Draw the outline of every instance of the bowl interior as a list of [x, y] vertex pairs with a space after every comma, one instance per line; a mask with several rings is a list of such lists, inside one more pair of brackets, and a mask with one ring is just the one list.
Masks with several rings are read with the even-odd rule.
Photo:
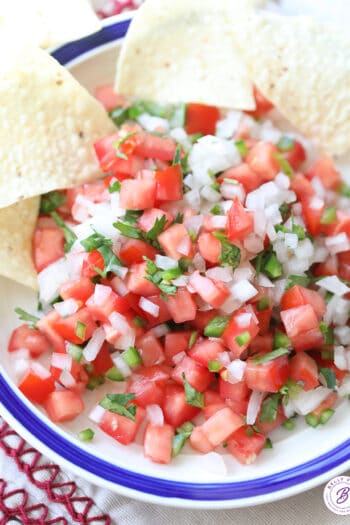
[[[348, 415], [348, 401], [343, 401], [333, 417], [325, 427], [314, 429], [305, 425], [301, 420], [297, 422], [296, 429], [292, 433], [282, 429], [272, 434], [273, 449], [263, 451], [253, 466], [242, 466], [222, 449], [220, 457], [215, 454], [204, 456], [195, 453], [187, 446], [182, 454], [175, 459], [170, 466], [157, 465], [144, 458], [140, 442], [124, 447], [106, 435], [97, 428], [94, 441], [88, 444], [81, 443], [76, 437], [77, 433], [88, 426], [93, 427], [87, 416], [90, 410], [103, 396], [105, 392], [117, 392], [121, 384], [110, 382], [97, 390], [86, 394], [84, 398], [86, 405], [85, 414], [76, 421], [65, 425], [53, 425], [42, 410], [31, 405], [17, 389], [12, 360], [6, 350], [8, 339], [12, 329], [19, 323], [13, 308], [20, 306], [30, 311], [36, 308], [36, 297], [33, 292], [11, 281], [0, 279], [0, 316], [1, 320], [0, 341], [0, 356], [1, 370], [5, 379], [16, 392], [22, 401], [27, 406], [44, 421], [47, 426], [52, 427], [66, 440], [84, 448], [96, 457], [101, 458], [111, 465], [116, 465], [130, 471], [163, 479], [199, 483], [230, 483], [250, 480], [278, 474], [289, 469], [294, 469], [303, 463], [312, 461], [341, 444], [350, 437], [350, 419]], [[114, 77], [115, 62], [119, 48], [118, 42], [86, 53], [68, 64], [70, 70], [77, 79], [92, 92], [96, 86], [112, 82]]]

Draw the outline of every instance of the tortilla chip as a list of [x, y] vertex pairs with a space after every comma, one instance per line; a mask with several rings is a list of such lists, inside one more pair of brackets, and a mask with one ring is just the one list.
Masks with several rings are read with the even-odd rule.
[[350, 46], [348, 41], [330, 27], [321, 25], [312, 19], [304, 17], [289, 17], [274, 15], [259, 15], [252, 13], [245, 16], [232, 26], [236, 39], [253, 81], [261, 91], [298, 130], [311, 139], [327, 154], [341, 154], [350, 148]]
[[117, 67], [116, 90], [124, 95], [163, 102], [199, 102], [240, 109], [255, 109], [255, 104], [251, 86], [245, 66], [242, 62], [232, 35], [232, 10], [238, 9], [243, 0], [236, 0], [233, 6], [231, 0], [222, 0], [216, 3], [209, 0], [175, 0], [147, 0], [136, 13], [129, 29], [121, 51]]
[[38, 288], [37, 275], [32, 258], [32, 238], [38, 214], [40, 201], [40, 197], [36, 197], [19, 202], [13, 205], [0, 210], [0, 236], [1, 240], [0, 249], [0, 275], [16, 281], [26, 286], [36, 289]]
[[102, 26], [101, 22], [96, 15], [89, 0], [15, 0], [0, 0], [0, 31], [5, 34], [13, 35], [14, 27], [16, 28], [16, 39], [30, 44], [45, 47], [54, 46], [69, 41], [78, 39], [95, 32], [99, 30]]
[[93, 146], [96, 140], [112, 132], [114, 127], [103, 107], [73, 78], [71, 74], [46, 52], [33, 47], [11, 49], [7, 46], [6, 53], [0, 54], [0, 115], [1, 119], [0, 136], [0, 207], [4, 207], [25, 198], [41, 194], [52, 190], [70, 187], [92, 179], [98, 174], [99, 169]]

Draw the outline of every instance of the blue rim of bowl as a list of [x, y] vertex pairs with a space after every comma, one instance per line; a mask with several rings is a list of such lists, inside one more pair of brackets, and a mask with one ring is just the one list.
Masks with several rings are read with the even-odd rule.
[[[194, 483], [175, 481], [145, 475], [130, 471], [108, 462], [93, 455], [72, 443], [49, 426], [26, 405], [0, 374], [0, 402], [15, 419], [41, 443], [68, 462], [91, 474], [96, 477], [138, 492], [165, 498], [177, 498], [189, 501], [230, 501], [257, 497], [279, 492], [305, 483], [326, 474], [350, 460], [350, 439], [328, 452], [312, 460], [287, 470], [267, 476], [241, 482], [203, 483]], [[130, 18], [109, 22], [97, 33], [55, 49], [52, 54], [61, 64], [65, 65], [89, 51], [113, 42], [124, 37], [130, 22]]]

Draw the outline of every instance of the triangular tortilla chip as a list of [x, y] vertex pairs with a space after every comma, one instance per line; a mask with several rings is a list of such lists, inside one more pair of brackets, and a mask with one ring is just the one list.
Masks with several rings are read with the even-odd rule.
[[0, 60], [0, 207], [4, 207], [22, 199], [57, 189], [70, 187], [92, 179], [96, 176], [99, 170], [93, 147], [95, 141], [113, 131], [114, 127], [101, 104], [94, 99], [72, 76], [69, 72], [46, 52], [30, 46], [12, 49], [7, 46], [6, 52], [1, 53]]
[[127, 34], [120, 56], [117, 69], [116, 90], [128, 96], [173, 103], [193, 101], [240, 109], [254, 109], [255, 105], [250, 82], [234, 41], [231, 28], [235, 11], [242, 3], [246, 4], [251, 2], [240, 0], [233, 3], [229, 0], [221, 0], [214, 2], [207, 0], [147, 0], [136, 13]]
[[252, 80], [267, 98], [272, 101], [281, 113], [302, 133], [315, 141], [322, 150], [330, 154], [341, 154], [350, 148], [350, 42], [330, 27], [322, 25], [308, 17], [290, 17], [275, 15], [260, 15], [251, 13], [239, 19], [232, 27], [243, 58], [247, 66]]
[[0, 249], [0, 275], [4, 276], [34, 289], [38, 288], [36, 271], [32, 259], [32, 238], [36, 223], [39, 209], [40, 197], [35, 197], [30, 199], [24, 200], [13, 205], [0, 210], [0, 236], [1, 240]]
[[69, 41], [81, 38], [100, 29], [102, 25], [95, 13], [90, 2], [85, 0], [0, 0], [0, 32], [13, 36], [14, 26], [16, 29], [16, 40], [43, 47], [54, 46]]

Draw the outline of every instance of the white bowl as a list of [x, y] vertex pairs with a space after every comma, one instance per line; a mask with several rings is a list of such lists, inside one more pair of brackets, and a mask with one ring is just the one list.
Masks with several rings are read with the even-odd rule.
[[[218, 461], [215, 455], [203, 456], [195, 453], [189, 448], [169, 465], [157, 465], [144, 458], [140, 443], [125, 447], [97, 429], [94, 441], [88, 444], [81, 443], [76, 437], [78, 431], [92, 425], [84, 415], [78, 421], [63, 425], [54, 425], [41, 410], [31, 404], [19, 391], [16, 386], [11, 359], [6, 350], [8, 340], [11, 330], [19, 323], [13, 309], [19, 305], [29, 310], [37, 304], [35, 294], [8, 280], [0, 279], [0, 316], [1, 320], [0, 341], [1, 368], [0, 381], [0, 412], [15, 429], [34, 446], [59, 464], [86, 479], [113, 491], [150, 502], [183, 507], [208, 508], [220, 508], [239, 507], [264, 503], [292, 495], [307, 490], [350, 468], [350, 419], [348, 415], [348, 401], [343, 401], [333, 417], [325, 427], [314, 429], [299, 422], [295, 431], [277, 430], [272, 437], [274, 445], [273, 450], [264, 450], [254, 465], [245, 467], [239, 464], [228, 454], [223, 454]], [[118, 48], [130, 22], [130, 14], [110, 20], [99, 33], [70, 44], [65, 45], [53, 51], [54, 56], [69, 68], [72, 73], [91, 91], [98, 85], [112, 82]], [[101, 398], [101, 390], [86, 394], [87, 408]]]

